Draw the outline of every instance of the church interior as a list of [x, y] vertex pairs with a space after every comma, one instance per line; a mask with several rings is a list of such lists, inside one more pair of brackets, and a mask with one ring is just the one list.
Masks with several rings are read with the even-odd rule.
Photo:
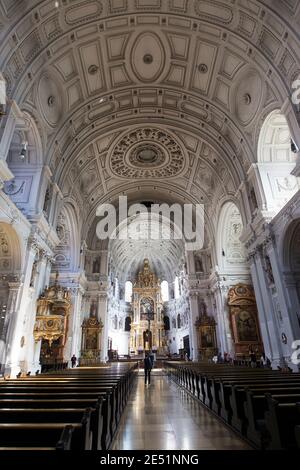
[[[300, 449], [300, 7], [299, 0], [0, 0], [0, 450], [30, 449], [135, 450], [141, 449], [202, 450]], [[191, 245], [188, 233], [178, 230], [181, 220], [176, 213], [186, 215], [188, 206], [193, 231], [202, 243]], [[203, 209], [201, 230], [195, 221], [198, 206]], [[149, 357], [151, 361], [148, 385], [144, 381]], [[122, 201], [131, 209], [123, 216]]]

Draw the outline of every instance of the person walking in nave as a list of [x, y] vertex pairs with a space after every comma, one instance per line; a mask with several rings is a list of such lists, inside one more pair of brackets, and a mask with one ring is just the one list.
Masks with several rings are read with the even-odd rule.
[[152, 362], [151, 358], [148, 352], [147, 351], [144, 359], [144, 363], [145, 381], [145, 385], [147, 385], [147, 383], [150, 385], [151, 378]]
[[73, 356], [71, 358], [71, 363], [73, 369], [76, 365], [77, 359], [74, 353]]

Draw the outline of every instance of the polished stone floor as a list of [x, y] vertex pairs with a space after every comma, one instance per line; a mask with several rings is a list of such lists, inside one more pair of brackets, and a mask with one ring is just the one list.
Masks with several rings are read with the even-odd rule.
[[140, 372], [136, 384], [131, 394], [130, 399], [121, 420], [120, 425], [112, 446], [112, 450], [182, 450], [247, 450], [251, 448], [209, 412], [185, 392], [179, 388], [173, 383], [169, 383], [168, 379], [158, 371], [154, 371], [150, 386], [145, 386], [142, 370]]

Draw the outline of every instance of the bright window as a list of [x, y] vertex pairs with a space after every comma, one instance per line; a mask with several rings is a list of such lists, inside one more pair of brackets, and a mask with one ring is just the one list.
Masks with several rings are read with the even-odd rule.
[[125, 286], [125, 301], [127, 302], [131, 302], [132, 300], [132, 282], [130, 281], [126, 281]]
[[180, 297], [179, 282], [178, 275], [177, 277], [176, 275], [174, 284], [175, 292], [175, 299], [178, 299]]
[[164, 302], [169, 301], [169, 286], [167, 281], [162, 281], [161, 286], [161, 291], [162, 301]]

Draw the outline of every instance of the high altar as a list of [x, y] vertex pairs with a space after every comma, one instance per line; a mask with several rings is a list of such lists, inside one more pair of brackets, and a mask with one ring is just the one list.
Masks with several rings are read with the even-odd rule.
[[139, 272], [137, 279], [133, 287], [133, 300], [132, 304], [133, 310], [133, 320], [131, 324], [130, 343], [130, 352], [136, 354], [151, 349], [160, 353], [164, 353], [166, 348], [166, 343], [163, 318], [162, 310], [163, 306], [161, 295], [160, 281], [155, 274], [150, 269], [149, 260], [145, 258], [144, 263], [143, 270]]

